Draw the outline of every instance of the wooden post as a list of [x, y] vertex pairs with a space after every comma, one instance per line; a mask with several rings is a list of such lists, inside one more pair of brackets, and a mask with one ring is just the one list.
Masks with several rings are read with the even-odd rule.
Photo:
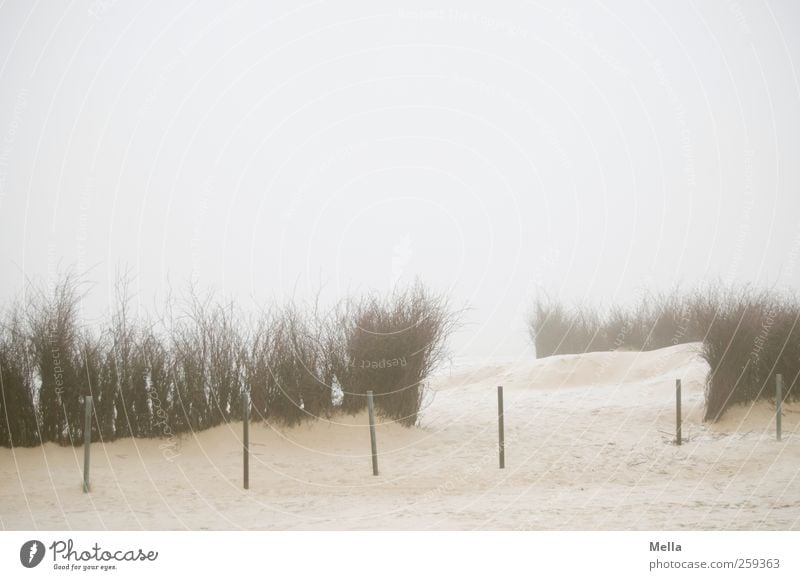
[[242, 393], [242, 407], [243, 429], [243, 486], [245, 490], [249, 489], [249, 414], [250, 402], [249, 393]]
[[499, 468], [504, 470], [505, 466], [504, 430], [504, 414], [503, 391], [503, 386], [497, 386], [498, 408], [498, 424], [499, 446]]
[[84, 493], [88, 493], [90, 490], [90, 456], [91, 434], [92, 397], [91, 395], [84, 396], [85, 406], [84, 439], [84, 468], [82, 489]]
[[779, 443], [782, 439], [782, 429], [781, 425], [782, 413], [783, 387], [783, 374], [777, 374], [776, 379], [776, 438]]
[[372, 465], [373, 475], [377, 477], [379, 473], [378, 468], [377, 449], [375, 425], [373, 391], [369, 390], [367, 393], [368, 413], [371, 443]]
[[681, 379], [677, 379], [676, 382], [676, 445], [682, 445], [682, 411], [681, 407], [682, 403], [681, 398]]

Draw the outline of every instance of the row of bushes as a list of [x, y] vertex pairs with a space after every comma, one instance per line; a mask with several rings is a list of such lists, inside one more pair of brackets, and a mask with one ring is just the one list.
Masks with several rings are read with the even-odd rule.
[[378, 412], [407, 426], [416, 423], [427, 377], [444, 356], [445, 340], [456, 322], [446, 300], [418, 284], [385, 298], [372, 296], [357, 300], [344, 300], [327, 313], [305, 310], [291, 304], [247, 318], [232, 304], [221, 304], [209, 296], [191, 292], [185, 300], [169, 302], [162, 318], [155, 322], [132, 317], [126, 283], [120, 284], [115, 309], [104, 327], [81, 325], [79, 314], [82, 284], [69, 274], [48, 290], [31, 288], [26, 300], [7, 309], [0, 323], [0, 446], [31, 446], [50, 441], [66, 445], [79, 443], [83, 436], [84, 395], [92, 395], [95, 412], [92, 440], [111, 440], [121, 437], [165, 437], [208, 428], [242, 417], [241, 393], [250, 392], [253, 419], [291, 424], [340, 411], [356, 414], [366, 406], [366, 391], [373, 390]]
[[692, 294], [681, 294], [676, 291], [670, 294], [646, 295], [638, 302], [628, 307], [615, 306], [604, 312], [585, 306], [567, 307], [561, 303], [546, 298], [537, 300], [528, 322], [529, 333], [536, 349], [537, 357], [619, 349], [651, 350], [681, 343], [702, 340], [710, 320], [709, 314], [713, 309], [713, 298], [699, 292]]
[[546, 299], [537, 300], [528, 322], [529, 332], [539, 357], [621, 349], [650, 350], [688, 342], [703, 342], [701, 354], [711, 367], [707, 383], [705, 420], [717, 421], [730, 405], [774, 396], [775, 375], [784, 374], [786, 399], [800, 399], [800, 303], [795, 295], [745, 288], [736, 290], [713, 288], [705, 291], [681, 292], [646, 296], [629, 308], [615, 307], [603, 313], [587, 307], [566, 308], [563, 304]]

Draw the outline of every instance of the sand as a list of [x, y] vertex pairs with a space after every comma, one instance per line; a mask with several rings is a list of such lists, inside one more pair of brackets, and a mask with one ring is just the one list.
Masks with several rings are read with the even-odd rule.
[[[377, 428], [381, 475], [372, 477], [366, 416], [340, 417], [292, 429], [278, 429], [262, 423], [252, 424], [251, 490], [243, 490], [239, 422], [181, 438], [176, 448], [161, 449], [165, 441], [129, 439], [92, 447], [92, 493], [81, 494], [82, 450], [48, 445], [30, 449], [0, 450], [0, 529], [200, 530], [205, 529], [368, 529], [639, 530], [643, 529], [760, 530], [800, 530], [800, 405], [785, 406], [783, 442], [774, 441], [774, 410], [769, 402], [734, 408], [716, 425], [702, 423], [704, 382], [709, 368], [697, 356], [698, 344], [686, 344], [646, 353], [594, 353], [467, 368], [435, 377], [419, 427], [411, 429], [384, 423]], [[496, 385], [505, 385], [506, 469], [498, 470]], [[685, 444], [674, 446], [674, 379], [683, 379]]]

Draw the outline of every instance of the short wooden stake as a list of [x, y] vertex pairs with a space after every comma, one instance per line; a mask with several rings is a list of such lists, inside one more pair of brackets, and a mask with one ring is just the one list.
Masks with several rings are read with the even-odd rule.
[[242, 393], [242, 407], [243, 429], [243, 486], [245, 490], [249, 489], [249, 417], [250, 399], [248, 393]]
[[677, 379], [676, 382], [676, 445], [682, 445], [682, 411], [681, 407], [682, 403], [681, 390], [681, 379]]
[[369, 424], [371, 443], [372, 467], [374, 477], [379, 475], [378, 466], [377, 447], [375, 426], [374, 409], [373, 391], [367, 391], [368, 414], [369, 418]]
[[504, 434], [504, 414], [503, 391], [503, 386], [497, 386], [498, 408], [498, 424], [499, 446], [499, 469], [505, 469], [505, 457]]
[[783, 375], [779, 373], [776, 377], [776, 438], [779, 443], [782, 439], [782, 428], [781, 424], [782, 416], [783, 384]]
[[91, 434], [92, 397], [91, 395], [84, 396], [85, 406], [84, 439], [84, 466], [82, 487], [84, 493], [88, 493], [90, 490], [90, 456]]

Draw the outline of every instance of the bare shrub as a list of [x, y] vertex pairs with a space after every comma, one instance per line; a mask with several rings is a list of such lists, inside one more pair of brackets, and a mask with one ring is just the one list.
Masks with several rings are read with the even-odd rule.
[[774, 397], [776, 374], [783, 374], [785, 382], [785, 398], [797, 398], [800, 390], [797, 386], [800, 367], [800, 305], [795, 297], [766, 291], [758, 292], [748, 289], [738, 292], [729, 292], [716, 304], [715, 313], [704, 341], [702, 354], [711, 368], [706, 395], [706, 420], [716, 421], [732, 404], [749, 402], [757, 399]]
[[263, 311], [251, 326], [245, 349], [243, 365], [245, 387], [249, 391], [252, 413], [252, 420], [257, 421], [266, 419], [268, 403], [270, 397], [271, 373], [270, 368], [271, 336], [271, 314]]
[[[171, 365], [170, 352], [161, 336], [155, 332], [152, 325], [137, 333], [134, 357], [134, 376], [143, 383], [146, 397], [146, 411], [142, 410], [140, 429], [144, 436], [157, 437], [171, 437], [175, 432], [171, 419], [174, 403], [174, 386], [171, 380], [170, 373]], [[148, 417], [149, 421], [144, 425], [144, 416]]]
[[0, 445], [7, 447], [26, 446], [33, 446], [40, 443], [38, 431], [36, 409], [34, 402], [34, 387], [27, 338], [20, 308], [15, 305], [6, 312], [0, 327]]
[[105, 365], [109, 348], [103, 335], [95, 336], [86, 329], [81, 329], [78, 339], [74, 362], [75, 374], [75, 389], [79, 396], [70, 400], [77, 403], [80, 411], [72, 421], [74, 434], [72, 444], [77, 446], [83, 442], [85, 420], [83, 410], [86, 396], [92, 396], [92, 402], [94, 417], [90, 425], [91, 431], [91, 439], [95, 441], [103, 439], [108, 440], [115, 438], [114, 425], [107, 420], [107, 411], [105, 407], [107, 395], [114, 397], [114, 385], [103, 380], [107, 375], [107, 369]]
[[[534, 304], [534, 311], [529, 320], [528, 328], [530, 337], [535, 346], [538, 358], [564, 354], [575, 354], [597, 350], [605, 350], [609, 349], [607, 337], [610, 332], [603, 332], [600, 317], [590, 309], [579, 307], [568, 309], [560, 303], [545, 297]], [[609, 325], [609, 330], [612, 334], [616, 334], [616, 328]]]
[[106, 343], [102, 345], [103, 355], [103, 368], [100, 374], [95, 403], [102, 436], [105, 440], [127, 436], [143, 436], [148, 433], [150, 418], [141, 370], [136, 368], [135, 354], [138, 329], [130, 315], [129, 277], [118, 278], [116, 286], [116, 302], [110, 320], [110, 324], [104, 335]]
[[576, 354], [586, 352], [622, 349], [637, 350], [651, 350], [685, 342], [701, 340], [704, 335], [704, 329], [698, 317], [703, 296], [698, 293], [683, 294], [676, 290], [670, 293], [646, 294], [638, 301], [629, 307], [614, 306], [604, 312], [586, 307], [566, 308], [563, 304], [544, 298], [537, 300], [528, 321], [529, 336], [534, 344], [539, 358], [560, 354]]
[[410, 289], [396, 292], [384, 300], [372, 296], [348, 307], [346, 346], [347, 370], [342, 384], [344, 388], [344, 408], [350, 412], [364, 408], [366, 391], [371, 390], [375, 393], [377, 408], [383, 415], [409, 426], [416, 423], [427, 379], [445, 355], [445, 340], [455, 327], [456, 319], [444, 297], [434, 295], [418, 283]]
[[42, 440], [64, 444], [77, 443], [82, 435], [83, 404], [78, 379], [78, 373], [81, 366], [80, 343], [80, 334], [77, 316], [80, 297], [78, 277], [71, 273], [66, 273], [49, 290], [31, 287], [29, 302], [26, 306], [28, 333], [36, 372], [41, 385], [38, 398]]
[[173, 385], [167, 396], [170, 403], [170, 417], [177, 432], [200, 430], [221, 424], [230, 418], [232, 409], [239, 407], [243, 359], [244, 353], [237, 321], [232, 304], [224, 305], [216, 304], [211, 294], [202, 297], [193, 290], [180, 306], [182, 313], [170, 322], [171, 339], [170, 374]]
[[261, 363], [263, 385], [257, 385], [265, 392], [266, 404], [265, 416], [292, 425], [305, 419], [326, 416], [332, 408], [330, 385], [326, 380], [324, 353], [317, 326], [292, 303], [271, 316], [269, 323], [262, 331]]

